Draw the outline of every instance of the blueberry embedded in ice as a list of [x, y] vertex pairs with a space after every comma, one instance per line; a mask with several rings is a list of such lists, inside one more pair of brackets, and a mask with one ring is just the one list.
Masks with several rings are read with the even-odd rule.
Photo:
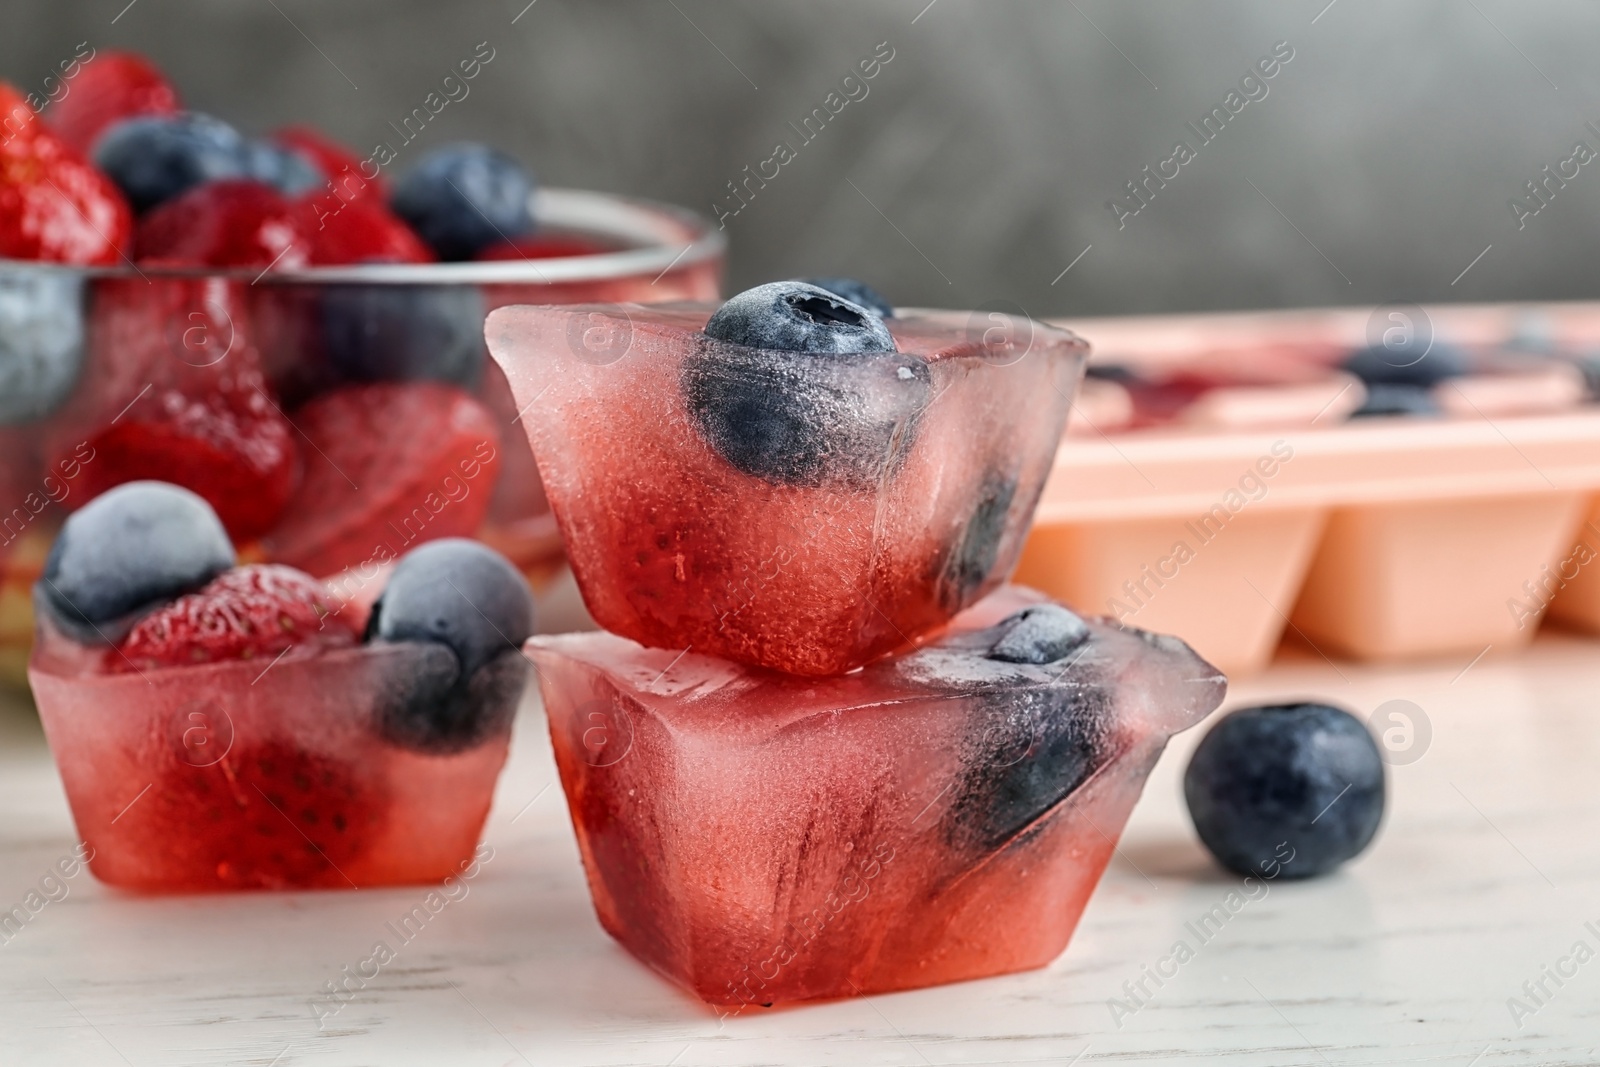
[[204, 114], [189, 113], [172, 116], [135, 117], [112, 126], [96, 141], [92, 160], [122, 190], [135, 211], [141, 213], [193, 187], [210, 181], [251, 177], [247, 142], [230, 124]]
[[35, 587], [35, 601], [64, 631], [84, 643], [117, 642], [139, 615], [202, 587], [235, 564], [234, 547], [211, 506], [191, 491], [162, 482], [141, 481], [123, 484], [99, 496], [68, 517], [50, 551], [42, 576]]
[[1412, 416], [1435, 416], [1441, 413], [1440, 406], [1428, 388], [1415, 385], [1374, 384], [1367, 387], [1367, 395], [1361, 407], [1351, 414], [1352, 418], [1407, 415]]
[[1375, 836], [1385, 805], [1385, 777], [1380, 751], [1364, 725], [1346, 711], [1321, 703], [1242, 708], [1223, 718], [1199, 744], [1185, 773], [1184, 790], [1191, 817], [1203, 842], [1223, 866], [1242, 874], [1305, 878], [1324, 873], [1360, 853]]
[[951, 546], [941, 571], [940, 593], [942, 602], [951, 609], [965, 605], [988, 578], [998, 562], [1001, 542], [1004, 536], [1017, 488], [1016, 479], [992, 474], [986, 479], [979, 492], [972, 511]]
[[993, 851], [1027, 829], [1084, 783], [1106, 759], [1105, 724], [1111, 704], [1105, 691], [1091, 685], [1073, 686], [1054, 685], [1043, 688], [1001, 691], [978, 701], [980, 712], [963, 753], [964, 770], [947, 820], [951, 842], [979, 854]]
[[874, 314], [806, 284], [791, 282], [759, 287], [730, 300], [707, 322], [705, 342], [683, 364], [682, 387], [686, 404], [704, 439], [735, 469], [775, 484], [807, 486], [830, 484], [864, 490], [875, 487], [898, 470], [915, 439], [920, 416], [932, 398], [931, 373], [924, 358], [897, 353], [886, 328]]
[[470, 260], [491, 245], [531, 233], [536, 226], [530, 210], [534, 179], [516, 160], [483, 144], [466, 143], [443, 146], [426, 154], [396, 185], [391, 205], [395, 213], [411, 225], [443, 261]]
[[374, 606], [365, 634], [369, 643], [410, 643], [421, 647], [387, 683], [378, 711], [383, 734], [395, 743], [428, 752], [449, 753], [472, 747], [509, 725], [526, 682], [528, 666], [520, 647], [534, 631], [532, 594], [523, 576], [503, 557], [478, 542], [453, 538], [426, 543], [403, 557]]
[[1428, 337], [1420, 337], [1405, 345], [1393, 346], [1378, 344], [1357, 349], [1346, 358], [1342, 367], [1369, 386], [1380, 385], [1430, 387], [1450, 378], [1468, 374], [1468, 360], [1461, 350]]
[[1040, 665], [1055, 663], [1089, 638], [1089, 627], [1079, 616], [1059, 604], [1046, 603], [1023, 609], [1004, 620], [996, 627], [1002, 632], [988, 653], [990, 659], [1013, 663]]
[[299, 150], [267, 139], [255, 139], [247, 142], [245, 147], [248, 175], [254, 180], [270, 186], [289, 197], [296, 197], [325, 186], [327, 179], [315, 161]]
[[883, 318], [894, 317], [894, 308], [883, 296], [865, 283], [855, 279], [842, 277], [803, 278], [804, 283], [817, 287], [873, 312]]
[[84, 276], [74, 271], [41, 267], [0, 269], [0, 425], [12, 425], [36, 420], [50, 414], [66, 399], [79, 379], [85, 357]]
[[779, 351], [827, 354], [852, 354], [895, 351], [895, 341], [877, 313], [816, 285], [792, 281], [761, 285], [730, 298], [709, 318], [704, 331], [709, 338], [749, 347]]
[[469, 675], [502, 652], [519, 649], [532, 632], [533, 612], [531, 593], [523, 576], [502, 556], [478, 542], [460, 538], [447, 538], [425, 544], [403, 556], [375, 605], [368, 623], [368, 635], [384, 641], [429, 641], [446, 645], [455, 653], [464, 674]]
[[346, 379], [360, 382], [430, 380], [471, 388], [478, 382], [484, 361], [483, 322], [486, 312], [483, 295], [477, 286], [342, 284], [327, 284], [321, 294], [321, 321], [325, 348], [331, 365]]

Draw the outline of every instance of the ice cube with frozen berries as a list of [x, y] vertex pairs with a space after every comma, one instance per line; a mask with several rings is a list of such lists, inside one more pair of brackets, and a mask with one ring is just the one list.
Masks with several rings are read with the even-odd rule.
[[721, 305], [512, 307], [493, 312], [486, 331], [491, 353], [508, 378], [586, 604], [601, 626], [646, 645], [713, 655], [799, 674], [827, 677], [914, 644], [1003, 581], [1014, 564], [1056, 449], [1086, 349], [1072, 334], [1018, 316], [900, 311], [891, 318], [809, 283], [784, 282], [754, 288]]
[[1226, 680], [1180, 641], [1077, 615], [1029, 590], [1006, 586], [957, 617], [949, 631], [919, 650], [826, 680], [779, 674], [692, 652], [651, 649], [612, 634], [536, 637], [527, 647], [537, 666], [557, 761], [599, 919], [607, 931], [644, 962], [709, 1003], [742, 1007], [918, 987], [1044, 966], [1064, 948], [1168, 736], [1197, 723], [1222, 700]]
[[80, 834], [93, 850], [91, 871], [110, 885], [157, 892], [353, 887], [441, 880], [469, 859], [484, 823], [529, 665], [517, 646], [532, 630], [531, 596], [519, 573], [486, 546], [458, 539], [433, 540], [403, 556], [378, 590], [338, 590], [281, 563], [241, 565], [218, 515], [195, 493], [166, 483], [134, 482], [107, 491], [66, 520], [34, 591], [38, 633], [28, 675]]

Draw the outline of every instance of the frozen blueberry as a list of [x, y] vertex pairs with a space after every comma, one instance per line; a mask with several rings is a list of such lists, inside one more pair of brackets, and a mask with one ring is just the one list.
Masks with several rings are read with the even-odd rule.
[[1428, 388], [1414, 385], [1395, 385], [1375, 384], [1367, 387], [1367, 396], [1361, 407], [1352, 414], [1352, 418], [1407, 415], [1412, 416], [1434, 416], [1440, 413], [1439, 405]]
[[991, 473], [982, 486], [969, 516], [949, 550], [940, 573], [940, 599], [948, 608], [956, 609], [966, 604], [987, 579], [998, 562], [1000, 548], [1017, 488], [1014, 478]]
[[919, 418], [931, 398], [931, 375], [925, 359], [899, 354], [881, 320], [871, 312], [804, 283], [784, 282], [759, 287], [728, 300], [707, 323], [705, 344], [684, 363], [682, 383], [685, 400], [704, 438], [736, 469], [776, 484], [870, 489], [898, 470], [914, 441]]
[[1327, 872], [1363, 851], [1378, 830], [1385, 802], [1385, 773], [1377, 745], [1363, 724], [1347, 712], [1326, 704], [1305, 703], [1239, 709], [1222, 719], [1200, 743], [1185, 773], [1185, 796], [1193, 822], [1203, 842], [1222, 865], [1238, 873], [1273, 876], [1268, 868], [1281, 864], [1278, 873], [1287, 878], [1307, 878]]
[[317, 164], [306, 155], [298, 150], [267, 139], [255, 139], [247, 142], [245, 148], [249, 176], [259, 182], [271, 186], [288, 197], [296, 197], [325, 186], [327, 179]]
[[803, 486], [835, 485], [858, 490], [872, 490], [898, 470], [914, 442], [922, 411], [931, 399], [931, 375], [925, 360], [888, 353], [839, 358], [730, 346], [706, 348], [684, 363], [682, 386], [685, 399], [703, 437], [737, 470], [775, 484]]
[[84, 276], [71, 270], [27, 267], [0, 269], [0, 425], [12, 425], [32, 421], [50, 414], [65, 400], [78, 380], [84, 361]]
[[805, 278], [804, 283], [819, 288], [875, 313], [883, 318], [893, 317], [894, 307], [874, 289], [859, 280], [843, 277]]
[[182, 595], [198, 589], [235, 564], [234, 548], [214, 511], [200, 496], [177, 486], [152, 480], [126, 483], [100, 495], [69, 516], [53, 544], [40, 579], [35, 586], [35, 602], [65, 632], [87, 644], [120, 641], [138, 617]]
[[135, 211], [141, 213], [197, 185], [216, 180], [251, 177], [250, 155], [246, 141], [231, 125], [205, 114], [189, 113], [179, 115], [136, 117], [116, 124], [98, 139], [93, 150], [93, 161], [123, 191]]
[[454, 538], [431, 542], [409, 552], [398, 564], [369, 618], [365, 640], [375, 643], [413, 643], [421, 646], [399, 674], [389, 678], [379, 707], [380, 725], [391, 742], [436, 754], [463, 751], [508, 727], [527, 680], [528, 666], [520, 647], [533, 632], [533, 597], [524, 577], [501, 556], [478, 542]]
[[1060, 660], [1089, 637], [1089, 628], [1080, 617], [1061, 605], [1046, 603], [1024, 609], [1003, 620], [999, 627], [1001, 634], [989, 651], [989, 658], [1005, 662], [1039, 665], [1049, 664]]
[[1104, 762], [1106, 749], [1104, 730], [1109, 704], [1105, 691], [1092, 685], [1004, 691], [978, 701], [979, 715], [963, 751], [963, 771], [948, 818], [948, 836], [952, 843], [978, 854], [994, 851], [1022, 833], [1079, 787]]
[[[1367, 386], [1384, 385], [1430, 387], [1442, 381], [1468, 373], [1468, 362], [1463, 352], [1453, 346], [1424, 337], [1410, 345], [1390, 346], [1379, 344], [1357, 349], [1343, 362], [1344, 369], [1362, 380]], [[1428, 346], [1419, 351], [1418, 346]]]
[[535, 184], [530, 174], [512, 158], [485, 145], [468, 143], [443, 146], [425, 155], [397, 184], [392, 199], [393, 210], [414, 228], [443, 261], [470, 260], [491, 245], [531, 233], [535, 226], [530, 203]]
[[476, 386], [484, 360], [483, 323], [486, 313], [481, 291], [476, 286], [441, 286], [341, 284], [327, 286], [321, 295], [321, 318], [325, 348], [332, 366], [345, 380], [368, 381], [432, 380], [468, 387]]
[[804, 282], [777, 282], [756, 287], [730, 298], [711, 317], [704, 328], [707, 337], [759, 349], [820, 354], [851, 354], [895, 351], [895, 342], [879, 315], [832, 292]]

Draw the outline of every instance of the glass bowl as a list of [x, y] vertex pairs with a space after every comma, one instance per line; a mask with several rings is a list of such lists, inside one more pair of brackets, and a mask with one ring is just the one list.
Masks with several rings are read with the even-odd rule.
[[369, 583], [377, 570], [421, 540], [475, 534], [509, 557], [540, 587], [560, 568], [561, 546], [511, 391], [483, 345], [483, 321], [489, 311], [507, 304], [713, 300], [718, 294], [726, 240], [709, 222], [687, 210], [595, 192], [544, 188], [532, 204], [541, 227], [526, 259], [422, 265], [381, 264], [274, 271], [144, 267], [86, 268], [0, 260], [0, 677], [21, 682], [33, 631], [30, 594], [63, 516], [109, 486], [137, 477], [171, 480], [200, 492], [221, 512], [244, 559], [284, 561], [324, 578], [355, 570]]

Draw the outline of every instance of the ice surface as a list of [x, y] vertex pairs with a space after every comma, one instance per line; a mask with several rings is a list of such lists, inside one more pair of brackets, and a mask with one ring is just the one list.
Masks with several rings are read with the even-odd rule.
[[609, 932], [649, 965], [710, 1003], [744, 1006], [910, 988], [1042, 966], [1063, 950], [1149, 772], [1170, 734], [1194, 724], [1221, 701], [1226, 681], [1182, 643], [1100, 621], [1058, 662], [1041, 665], [998, 661], [987, 655], [1010, 629], [1000, 621], [1042, 597], [1008, 586], [964, 613], [937, 643], [840, 677], [810, 680], [692, 653], [680, 655], [600, 633], [535, 638], [527, 646], [539, 669], [554, 747], [599, 918]]
[[459, 872], [476, 847], [509, 744], [509, 719], [473, 749], [437, 756], [388, 743], [382, 732], [379, 708], [384, 697], [452, 657], [438, 645], [379, 644], [308, 655], [292, 650], [274, 663], [254, 660], [108, 675], [94, 669], [111, 649], [87, 649], [60, 635], [43, 615], [28, 676], [80, 835], [93, 851], [90, 870], [105, 883], [141, 891], [196, 892], [252, 888], [343, 888], [434, 882]]
[[834, 675], [916, 642], [1003, 581], [1012, 568], [1052, 461], [1086, 349], [1067, 332], [997, 314], [905, 313], [889, 322], [900, 352], [842, 356], [773, 352], [708, 340], [700, 331], [713, 305], [501, 308], [486, 328], [491, 353], [506, 373], [588, 608], [603, 627], [653, 647], [699, 652], [805, 675]]

